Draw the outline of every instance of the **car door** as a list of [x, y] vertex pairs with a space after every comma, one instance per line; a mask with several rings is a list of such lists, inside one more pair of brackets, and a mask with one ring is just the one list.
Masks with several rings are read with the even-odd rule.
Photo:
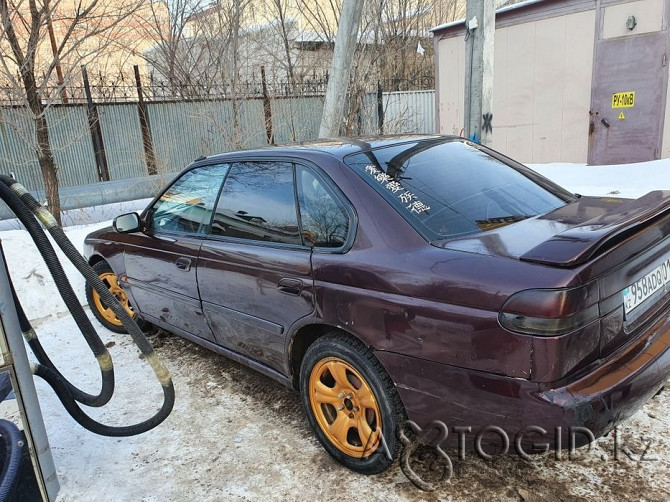
[[216, 343], [280, 370], [285, 366], [285, 338], [289, 328], [297, 320], [310, 314], [314, 309], [313, 286], [311, 267], [311, 246], [303, 240], [298, 216], [293, 163], [279, 161], [233, 162], [215, 210], [209, 238], [203, 242], [198, 262], [198, 280], [204, 313], [210, 322]]
[[196, 264], [200, 247], [207, 233], [214, 205], [229, 166], [224, 164], [197, 167], [184, 172], [145, 212], [145, 230], [130, 235], [124, 254], [127, 282], [131, 290], [135, 306], [147, 320], [213, 341], [212, 335], [201, 307], [196, 276]]

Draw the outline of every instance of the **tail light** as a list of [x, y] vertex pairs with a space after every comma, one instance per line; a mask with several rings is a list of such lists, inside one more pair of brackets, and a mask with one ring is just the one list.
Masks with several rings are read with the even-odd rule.
[[599, 295], [597, 281], [574, 288], [542, 289], [534, 289], [521, 291], [511, 296], [504, 304], [499, 314], [499, 322], [506, 329], [519, 333], [541, 336], [554, 336], [564, 334], [581, 328], [598, 319], [599, 315]]

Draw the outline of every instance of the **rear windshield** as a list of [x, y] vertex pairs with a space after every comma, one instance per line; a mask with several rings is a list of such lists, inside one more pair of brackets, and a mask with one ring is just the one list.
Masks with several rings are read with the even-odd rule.
[[547, 213], [564, 205], [571, 195], [526, 168], [517, 169], [495, 158], [479, 147], [456, 139], [434, 138], [388, 147], [384, 147], [346, 157], [344, 161], [349, 166], [379, 193], [429, 241], [487, 231], [531, 217]]

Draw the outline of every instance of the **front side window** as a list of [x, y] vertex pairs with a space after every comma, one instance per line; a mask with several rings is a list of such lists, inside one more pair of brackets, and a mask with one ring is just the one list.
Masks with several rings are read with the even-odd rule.
[[214, 204], [224, 178], [228, 169], [228, 165], [213, 165], [200, 167], [187, 171], [167, 189], [148, 212], [147, 223], [149, 230], [160, 233], [162, 232], [191, 233], [201, 234], [206, 233], [211, 217]]
[[293, 168], [292, 163], [272, 162], [240, 162], [232, 164], [216, 208], [211, 230], [212, 235], [289, 244], [302, 245], [299, 227], [295, 199]]
[[298, 198], [304, 239], [306, 244], [316, 247], [338, 248], [343, 246], [346, 242], [349, 229], [349, 218], [345, 209], [328, 187], [309, 170], [299, 165], [296, 169], [296, 175], [298, 190]]
[[375, 149], [367, 152], [350, 155], [344, 161], [399, 212], [425, 238], [430, 241], [487, 231], [551, 211], [566, 204], [572, 195], [536, 174], [504, 163], [476, 146], [463, 141], [444, 138], [435, 138]]

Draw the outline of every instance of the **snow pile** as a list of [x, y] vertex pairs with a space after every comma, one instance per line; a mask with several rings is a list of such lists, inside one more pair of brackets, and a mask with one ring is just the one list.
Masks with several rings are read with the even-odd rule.
[[528, 164], [531, 168], [572, 192], [583, 195], [602, 196], [608, 195], [612, 196], [637, 199], [652, 190], [665, 189], [670, 189], [670, 158], [642, 163], [607, 166], [588, 166], [581, 164], [564, 164], [560, 163], [548, 164]]
[[[65, 227], [80, 225], [86, 225], [111, 220], [121, 214], [135, 211], [140, 212], [150, 203], [152, 199], [148, 198], [139, 200], [122, 202], [65, 211], [62, 214], [62, 222]], [[0, 231], [18, 229], [24, 228], [18, 219], [14, 218], [0, 221]]]
[[[26, 230], [9, 230], [0, 232], [0, 240], [12, 281], [28, 318], [39, 324], [50, 317], [66, 312], [67, 308], [60, 296], [47, 267]], [[86, 304], [84, 289], [84, 279], [49, 236], [52, 245], [56, 251], [65, 272], [82, 305]], [[65, 229], [66, 234], [78, 250], [82, 251], [84, 238], [92, 231], [110, 224], [110, 222], [104, 222], [89, 225], [69, 227]]]

